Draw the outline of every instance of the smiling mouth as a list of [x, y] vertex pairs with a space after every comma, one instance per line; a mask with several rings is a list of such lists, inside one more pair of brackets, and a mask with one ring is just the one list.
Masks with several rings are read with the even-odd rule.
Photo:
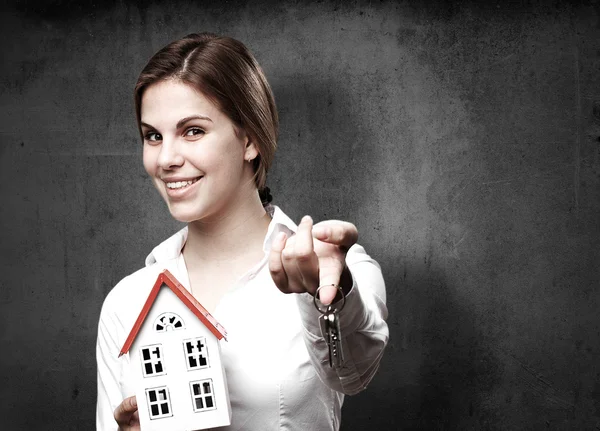
[[199, 177], [194, 179], [185, 181], [167, 182], [165, 183], [167, 188], [172, 190], [181, 189], [187, 187], [188, 187], [196, 182], [202, 178], [203, 177]]

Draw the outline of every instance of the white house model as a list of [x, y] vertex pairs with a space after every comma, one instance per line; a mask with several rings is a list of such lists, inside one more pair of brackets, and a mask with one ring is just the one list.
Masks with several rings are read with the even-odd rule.
[[176, 279], [169, 271], [164, 270], [159, 275], [121, 351], [121, 356], [129, 351], [131, 372], [136, 382], [136, 393], [141, 429], [145, 431], [181, 431], [203, 429], [230, 425], [231, 411], [224, 369], [222, 364], [219, 340], [226, 337], [226, 331]]

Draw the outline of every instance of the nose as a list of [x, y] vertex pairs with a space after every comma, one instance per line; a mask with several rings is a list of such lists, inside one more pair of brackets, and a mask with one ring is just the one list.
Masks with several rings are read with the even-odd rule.
[[184, 162], [184, 158], [179, 150], [178, 143], [172, 139], [168, 140], [163, 138], [163, 143], [162, 141], [160, 152], [158, 156], [157, 163], [159, 167], [165, 170], [171, 170], [178, 167], [182, 166]]

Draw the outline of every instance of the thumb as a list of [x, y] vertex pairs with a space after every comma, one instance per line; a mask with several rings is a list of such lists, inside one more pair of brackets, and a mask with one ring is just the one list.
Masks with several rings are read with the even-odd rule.
[[358, 238], [358, 232], [356, 227], [354, 224], [347, 222], [335, 220], [328, 220], [315, 224], [313, 227], [313, 237], [321, 241], [347, 248], [349, 248], [357, 242]]
[[123, 400], [119, 406], [115, 409], [114, 414], [115, 419], [119, 425], [128, 425], [133, 415], [137, 410], [137, 401], [135, 396], [131, 396]]
[[129, 412], [133, 412], [137, 410], [137, 400], [135, 395], [124, 399], [123, 403], [122, 403], [125, 410], [125, 411]]

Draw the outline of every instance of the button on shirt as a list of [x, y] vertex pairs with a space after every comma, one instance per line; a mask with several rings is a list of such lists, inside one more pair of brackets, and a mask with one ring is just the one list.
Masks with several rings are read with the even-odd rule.
[[[380, 268], [361, 246], [355, 244], [347, 253], [346, 262], [354, 281], [340, 316], [345, 361], [343, 368], [335, 369], [329, 367], [329, 351], [318, 324], [319, 312], [314, 308], [312, 295], [306, 294], [284, 294], [278, 290], [271, 278], [268, 266], [268, 256], [272, 241], [280, 231], [292, 236], [297, 227], [277, 206], [267, 206], [272, 219], [263, 246], [264, 258], [238, 281], [223, 297], [212, 314], [227, 329], [228, 339], [221, 346], [232, 410], [232, 424], [223, 430], [339, 430], [344, 394], [355, 394], [365, 388], [377, 370], [388, 336], [385, 287]], [[146, 260], [146, 267], [125, 278], [113, 288], [104, 301], [100, 317], [97, 342], [98, 388], [97, 409], [97, 430], [118, 430], [112, 414], [123, 399], [135, 394], [134, 382], [128, 374], [129, 354], [119, 357], [119, 352], [141, 309], [159, 273], [166, 268], [190, 291], [190, 283], [181, 251], [187, 237], [186, 227], [155, 248]]]

